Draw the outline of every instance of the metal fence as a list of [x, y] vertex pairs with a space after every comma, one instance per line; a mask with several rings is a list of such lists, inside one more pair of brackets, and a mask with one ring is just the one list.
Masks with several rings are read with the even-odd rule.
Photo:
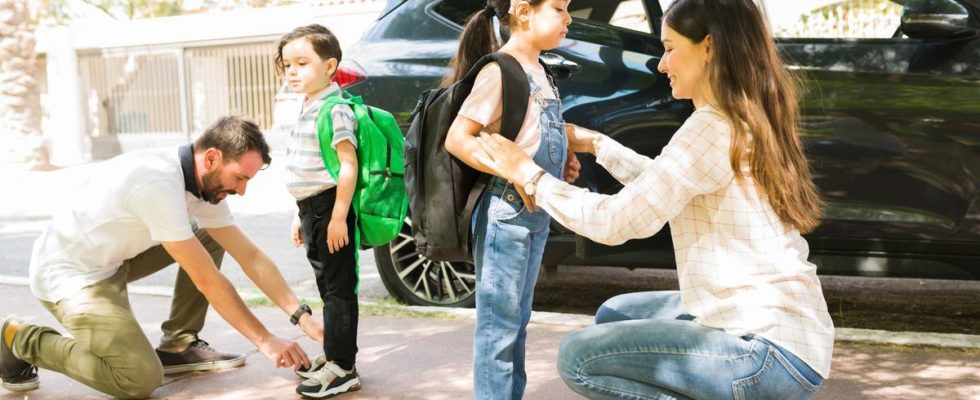
[[127, 49], [114, 52], [106, 51], [79, 55], [83, 100], [83, 108], [86, 112], [86, 130], [93, 137], [120, 135], [171, 134], [186, 136], [201, 132], [218, 117], [229, 114], [240, 114], [253, 118], [264, 130], [272, 126], [272, 102], [278, 85], [272, 60], [275, 48], [273, 39], [256, 42], [200, 47], [181, 47], [148, 51]]
[[191, 128], [193, 132], [200, 132], [212, 121], [223, 115], [230, 113], [242, 114], [253, 118], [264, 130], [272, 126], [273, 99], [279, 85], [272, 60], [275, 52], [275, 42], [270, 42], [206, 47], [187, 49], [184, 54], [189, 89]]

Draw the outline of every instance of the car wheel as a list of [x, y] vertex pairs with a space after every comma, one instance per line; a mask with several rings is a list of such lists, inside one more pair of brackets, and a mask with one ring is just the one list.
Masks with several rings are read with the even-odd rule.
[[416, 305], [454, 307], [473, 307], [475, 303], [476, 277], [474, 263], [442, 262], [427, 259], [417, 251], [410, 227], [411, 220], [406, 218], [406, 223], [398, 237], [387, 245], [376, 247], [375, 252], [379, 274], [384, 285], [392, 296], [406, 303]]

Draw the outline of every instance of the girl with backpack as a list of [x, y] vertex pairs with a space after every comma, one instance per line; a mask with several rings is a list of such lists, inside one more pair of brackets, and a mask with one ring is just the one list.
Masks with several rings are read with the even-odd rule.
[[817, 227], [820, 203], [797, 129], [798, 111], [797, 88], [780, 60], [762, 13], [752, 0], [676, 0], [664, 12], [661, 40], [666, 50], [657, 67], [670, 82], [674, 98], [692, 100], [696, 109], [655, 159], [644, 157], [603, 135], [581, 129], [568, 130], [571, 150], [596, 154], [597, 162], [626, 186], [617, 194], [603, 196], [539, 173], [541, 169], [517, 147], [497, 136], [481, 135], [482, 152], [475, 156], [499, 175], [524, 186], [536, 203], [563, 225], [595, 241], [611, 245], [655, 234], [669, 221], [675, 250], [680, 291], [630, 293], [607, 300], [596, 313], [596, 325], [567, 336], [559, 351], [559, 371], [568, 386], [588, 398], [809, 399], [829, 374], [835, 333], [814, 265], [807, 261], [808, 244], [801, 234]]
[[[474, 258], [477, 274], [476, 302], [477, 320], [474, 338], [474, 394], [477, 399], [515, 399], [523, 397], [527, 379], [524, 365], [526, 329], [531, 313], [532, 298], [549, 229], [550, 217], [545, 212], [534, 212], [535, 208], [521, 188], [496, 175], [490, 180], [478, 203], [471, 220]], [[538, 59], [541, 52], [558, 47], [565, 36], [571, 20], [568, 0], [490, 0], [485, 8], [470, 17], [461, 36], [459, 50], [452, 62], [452, 72], [443, 80], [446, 87], [463, 78], [478, 59], [498, 49], [517, 60], [528, 76], [530, 94], [523, 124], [513, 143], [532, 160], [544, 174], [562, 178], [567, 162], [567, 143], [557, 90]], [[489, 174], [493, 172], [471, 155], [480, 148], [475, 138], [482, 132], [500, 132], [503, 108], [501, 67], [491, 62], [480, 71], [470, 92], [449, 130], [445, 145], [447, 151], [469, 166]], [[503, 45], [499, 27], [509, 28], [510, 38]]]

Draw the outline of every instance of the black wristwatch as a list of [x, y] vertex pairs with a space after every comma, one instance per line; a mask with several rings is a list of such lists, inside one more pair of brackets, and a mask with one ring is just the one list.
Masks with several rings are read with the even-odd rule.
[[302, 304], [290, 317], [290, 322], [294, 325], [298, 325], [300, 319], [303, 313], [307, 314], [312, 315], [312, 311], [310, 307], [306, 304]]

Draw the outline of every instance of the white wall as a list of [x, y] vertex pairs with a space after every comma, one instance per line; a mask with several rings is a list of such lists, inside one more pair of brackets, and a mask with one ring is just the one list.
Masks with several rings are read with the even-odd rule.
[[[349, 49], [375, 21], [387, 1], [376, 0], [358, 3], [324, 6], [297, 5], [256, 9], [248, 9], [131, 21], [107, 21], [103, 20], [75, 21], [69, 28], [40, 28], [37, 33], [37, 51], [46, 55], [47, 65], [48, 92], [42, 104], [48, 117], [44, 124], [44, 133], [51, 146], [51, 157], [57, 165], [75, 164], [90, 159], [91, 141], [85, 129], [88, 107], [86, 97], [82, 95], [78, 59], [78, 53], [105, 55], [226, 44], [269, 42], [298, 26], [314, 23], [324, 24], [335, 33], [343, 49]], [[124, 149], [184, 142], [191, 132], [182, 132], [172, 137], [152, 135], [119, 139], [145, 143], [122, 143]], [[215, 104], [188, 104], [188, 106], [214, 108]], [[267, 61], [272, 64], [272, 53]], [[191, 131], [198, 126], [190, 126]]]

